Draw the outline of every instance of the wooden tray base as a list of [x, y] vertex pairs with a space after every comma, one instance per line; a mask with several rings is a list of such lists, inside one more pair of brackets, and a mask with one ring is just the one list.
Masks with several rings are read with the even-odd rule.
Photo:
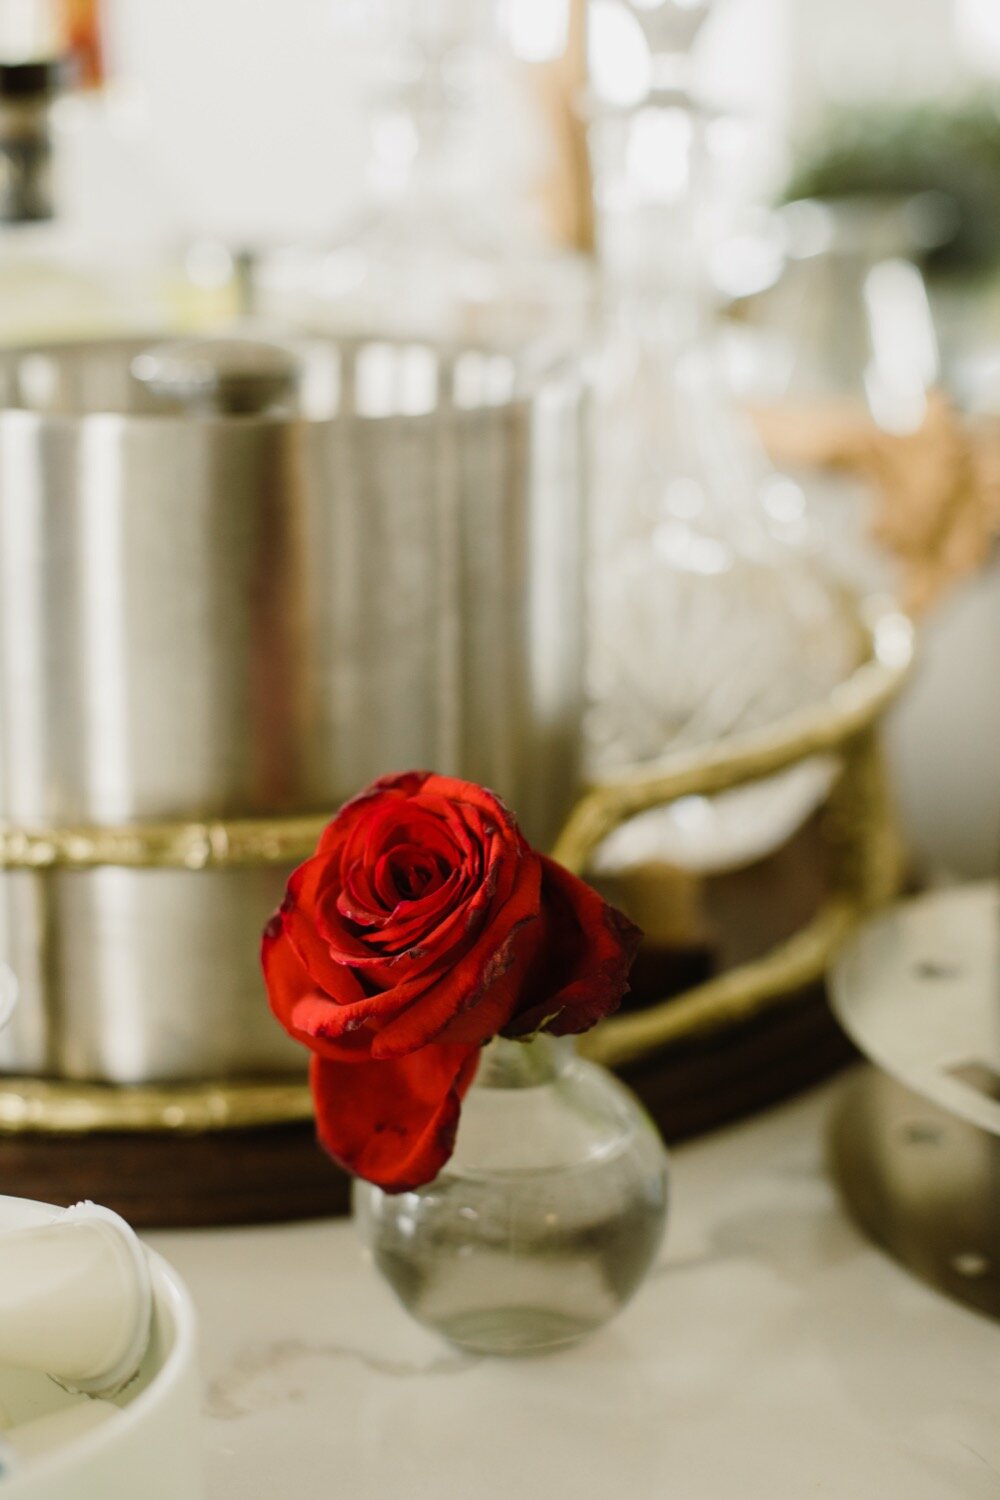
[[[5, 1193], [66, 1205], [86, 1197], [110, 1206], [139, 1228], [237, 1225], [342, 1215], [349, 1210], [349, 1181], [317, 1147], [311, 1125], [294, 1124], [245, 1130], [226, 1130], [196, 1136], [163, 1134], [33, 1135], [0, 1136], [0, 1183]], [[738, 1029], [674, 1047], [664, 1057], [648, 1059], [622, 1073], [656, 1118], [668, 1142], [684, 1140], [733, 1121], [805, 1088], [841, 1066], [852, 1055], [818, 988]]]

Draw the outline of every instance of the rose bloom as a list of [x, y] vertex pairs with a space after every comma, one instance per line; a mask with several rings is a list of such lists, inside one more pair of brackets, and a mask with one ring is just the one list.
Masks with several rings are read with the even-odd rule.
[[496, 1035], [527, 1037], [542, 1029], [559, 1036], [583, 1031], [618, 1007], [641, 933], [589, 886], [528, 845], [509, 810], [495, 795], [477, 785], [434, 774], [415, 772], [381, 779], [343, 807], [323, 833], [315, 855], [293, 872], [281, 907], [263, 932], [262, 961], [271, 1008], [288, 1032], [312, 1051], [311, 1078], [320, 1143], [341, 1166], [389, 1191], [406, 1191], [432, 1180], [453, 1152], [462, 1098], [474, 1078], [481, 1046]]

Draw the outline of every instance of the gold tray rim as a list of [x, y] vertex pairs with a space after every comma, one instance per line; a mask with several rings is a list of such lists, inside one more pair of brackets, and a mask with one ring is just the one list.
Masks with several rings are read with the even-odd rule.
[[[584, 789], [554, 847], [553, 856], [572, 869], [581, 871], [591, 850], [616, 826], [637, 813], [691, 794], [711, 795], [776, 772], [804, 758], [841, 749], [869, 727], [897, 694], [913, 663], [913, 624], [895, 605], [875, 604], [858, 620], [864, 647], [861, 663], [823, 701], [786, 716], [767, 729], [738, 736], [706, 751], [681, 752]], [[197, 871], [237, 867], [289, 866], [310, 855], [333, 811], [304, 815], [200, 820], [158, 820], [115, 825], [60, 825], [29, 827], [0, 822], [0, 870], [88, 869], [107, 865], [126, 868]]]
[[[553, 852], [568, 868], [583, 872], [596, 845], [630, 816], [693, 793], [716, 793], [777, 772], [809, 756], [839, 751], [845, 764], [833, 794], [843, 828], [839, 878], [835, 891], [808, 924], [768, 953], [644, 1011], [612, 1017], [581, 1040], [581, 1053], [610, 1067], [625, 1065], [698, 1035], [746, 1022], [822, 978], [833, 955], [863, 916], [898, 890], [901, 864], [879, 764], [875, 724], [909, 675], [913, 661], [913, 625], [895, 606], [881, 606], [860, 621], [868, 647], [860, 666], [822, 703], [788, 717], [764, 732], [740, 736], [706, 753], [680, 754], [583, 793]], [[312, 1103], [307, 1081], [290, 1078], [155, 1086], [99, 1084], [8, 1075], [0, 1079], [0, 1134], [190, 1133], [259, 1128], [312, 1120]], [[189, 823], [160, 823], [111, 828], [28, 830], [0, 826], [0, 869], [91, 868], [102, 864], [195, 870], [232, 866], [289, 864], [311, 853], [326, 816]]]
[[304, 1123], [313, 1120], [313, 1107], [308, 1081], [304, 1073], [302, 1078], [277, 1078], [160, 1085], [93, 1083], [15, 1075], [0, 1077], [0, 1137], [33, 1134], [52, 1136], [84, 1136], [96, 1134], [200, 1134]]

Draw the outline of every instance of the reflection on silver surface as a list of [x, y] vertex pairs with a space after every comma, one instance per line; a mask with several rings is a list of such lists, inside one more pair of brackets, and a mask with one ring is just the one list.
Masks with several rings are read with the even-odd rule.
[[[462, 774], [494, 787], [517, 808], [532, 840], [550, 842], [576, 794], [580, 703], [579, 380], [561, 365], [527, 374], [508, 359], [467, 349], [453, 356], [419, 345], [339, 346], [318, 338], [285, 343], [298, 365], [297, 406], [247, 412], [243, 370], [239, 414], [215, 410], [184, 383], [136, 380], [137, 342], [6, 353], [0, 363], [0, 817], [21, 826], [265, 815], [330, 810], [375, 775], [413, 765]], [[26, 1000], [0, 1056], [8, 1067], [122, 1081], [241, 1074], [297, 1063], [265, 1012], [256, 973], [256, 935], [281, 883], [274, 874], [112, 871], [3, 876], [0, 930]]]
[[995, 1317], [1000, 1317], [1000, 1142], [995, 1136], [951, 1114], [871, 1067], [852, 1076], [841, 1095], [829, 1132], [829, 1162], [848, 1207], [862, 1228], [906, 1267], [947, 1294]]
[[204, 1077], [223, 1077], [233, 1071], [235, 1058], [243, 1075], [264, 1074], [276, 1067], [302, 1071], [302, 1054], [274, 1024], [267, 1006], [258, 965], [259, 933], [283, 894], [284, 872], [248, 870], [191, 873], [165, 870], [134, 871], [108, 868], [90, 872], [60, 872], [54, 880], [53, 903], [59, 926], [50, 936], [51, 964], [48, 983], [58, 996], [58, 1023], [51, 1032], [48, 1072], [78, 1080], [104, 1076], [126, 1081], [185, 1078], [195, 1057]]
[[905, 1265], [950, 1295], [1000, 1317], [1000, 891], [994, 883], [936, 891], [902, 904], [864, 925], [834, 966], [831, 986], [833, 1009], [854, 1042], [876, 1065], [851, 1079], [829, 1133], [832, 1166], [848, 1205], [861, 1225]]

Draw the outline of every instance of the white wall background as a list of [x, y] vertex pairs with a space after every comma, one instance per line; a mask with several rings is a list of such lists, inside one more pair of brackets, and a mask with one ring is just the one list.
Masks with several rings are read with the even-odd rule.
[[[233, 243], [333, 235], [358, 200], [364, 149], [358, 108], [363, 65], [335, 18], [338, 0], [107, 0], [112, 61], [119, 82], [102, 109], [73, 102], [66, 112], [67, 189], [74, 213], [110, 237], [215, 236]], [[780, 141], [816, 119], [830, 100], [937, 91], [968, 71], [1000, 73], [1000, 0], [719, 0], [700, 41], [700, 72], [707, 92], [747, 121], [756, 142], [743, 184], [746, 193], [764, 191], [781, 169]], [[519, 137], [509, 118], [499, 118], [496, 127], [505, 149]], [[519, 147], [525, 172], [533, 168], [522, 127]]]

